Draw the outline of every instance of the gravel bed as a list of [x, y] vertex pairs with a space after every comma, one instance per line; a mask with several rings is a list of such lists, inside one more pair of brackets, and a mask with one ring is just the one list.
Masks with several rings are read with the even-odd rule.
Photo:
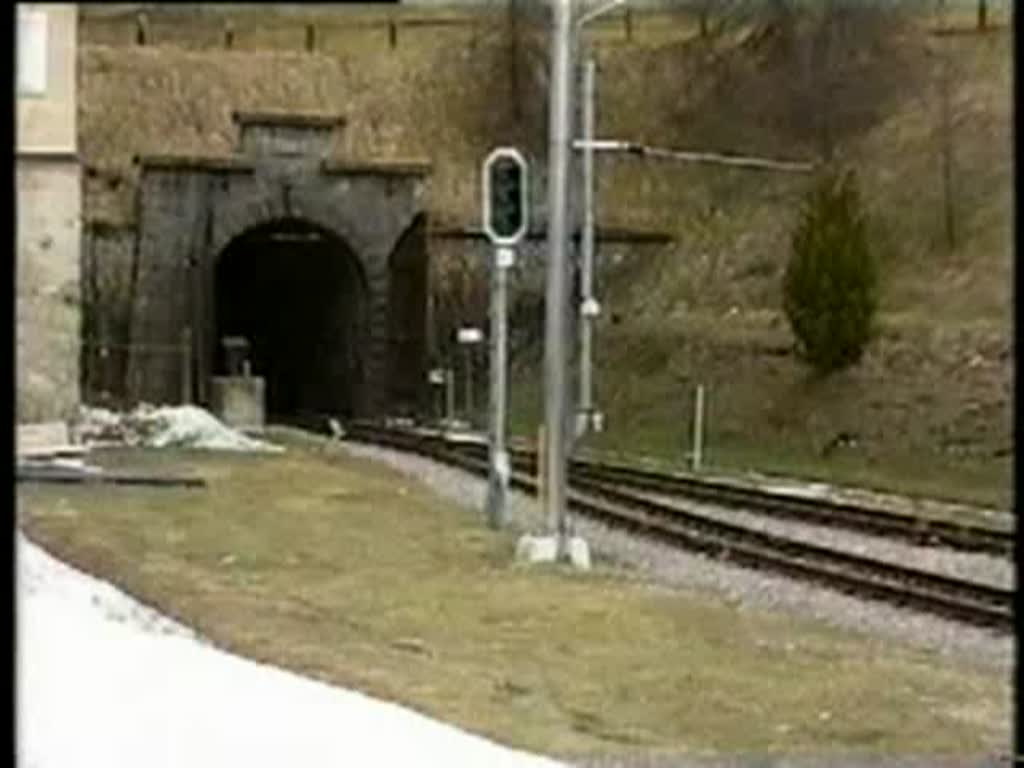
[[788, 756], [749, 755], [711, 758], [679, 757], [658, 755], [648, 757], [642, 756], [625, 759], [613, 757], [586, 759], [575, 763], [580, 768], [1008, 768], [1011, 764], [1009, 757], [989, 756], [946, 758], [938, 757], [899, 757], [878, 755], [856, 756], [829, 755], [796, 757]]
[[766, 515], [708, 504], [687, 502], [670, 496], [644, 494], [670, 505], [714, 519], [797, 540], [935, 573], [974, 581], [1006, 589], [1012, 589], [1015, 582], [1015, 565], [1011, 559], [986, 554], [958, 552], [944, 547], [916, 545], [879, 536], [789, 520], [774, 519]]
[[795, 494], [813, 498], [823, 498], [841, 503], [849, 503], [875, 507], [899, 513], [923, 516], [944, 520], [960, 520], [1009, 531], [1014, 529], [1014, 516], [1011, 511], [982, 507], [949, 501], [909, 497], [891, 493], [832, 485], [818, 482], [801, 484], [796, 481], [772, 479], [751, 472], [747, 477], [749, 485], [763, 490]]
[[[587, 540], [595, 557], [634, 569], [658, 584], [670, 587], [713, 591], [741, 610], [776, 610], [820, 620], [830, 625], [875, 637], [883, 646], [886, 640], [897, 640], [912, 646], [929, 649], [958, 662], [1000, 672], [1007, 677], [1007, 696], [1011, 695], [1010, 681], [1014, 660], [1013, 637], [878, 602], [869, 602], [820, 587], [710, 559], [592, 521], [577, 518], [575, 530]], [[468, 508], [481, 509], [485, 493], [485, 481], [467, 473], [421, 457], [357, 443], [340, 444], [351, 455], [378, 460], [419, 479], [442, 496]], [[541, 531], [543, 524], [540, 506], [526, 495], [512, 491], [508, 502], [513, 529]]]

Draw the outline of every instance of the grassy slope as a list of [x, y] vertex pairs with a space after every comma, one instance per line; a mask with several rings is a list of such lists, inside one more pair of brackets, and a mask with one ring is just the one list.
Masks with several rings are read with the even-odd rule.
[[[880, 337], [863, 364], [826, 382], [813, 382], [792, 354], [792, 340], [779, 309], [778, 287], [788, 252], [788, 234], [802, 181], [786, 179], [739, 180], [735, 172], [615, 165], [608, 169], [602, 199], [659, 196], [665, 204], [627, 212], [637, 222], [676, 227], [680, 246], [649, 262], [606, 267], [603, 291], [606, 312], [597, 347], [599, 400], [609, 414], [609, 433], [591, 441], [598, 446], [650, 453], [682, 461], [690, 445], [693, 387], [700, 381], [709, 387], [708, 449], [710, 461], [722, 467], [761, 469], [1009, 507], [1011, 494], [1010, 457], [995, 455], [1012, 448], [1010, 408], [1011, 364], [1012, 204], [1011, 93], [1012, 41], [1005, 32], [938, 39], [918, 32], [914, 45], [949, 45], [954, 56], [955, 176], [959, 245], [952, 253], [942, 245], [941, 192], [933, 54], [922, 55], [922, 89], [895, 101], [872, 130], [853, 139], [844, 150], [860, 174], [883, 261], [884, 290]], [[518, 431], [533, 430], [540, 416], [537, 365], [523, 365], [513, 391]], [[822, 447], [839, 432], [857, 433], [860, 445], [822, 459]], [[615, 99], [641, 99], [636, 81], [609, 85]], [[747, 130], [752, 147], [767, 136], [756, 126]], [[607, 215], [622, 216], [625, 209], [606, 203]], [[620, 119], [611, 132], [628, 130]]]
[[343, 458], [335, 450], [294, 437], [284, 457], [121, 452], [99, 456], [106, 465], [191, 468], [209, 478], [208, 490], [41, 487], [19, 489], [20, 518], [30, 536], [65, 559], [116, 583], [199, 629], [213, 641], [238, 653], [397, 701], [511, 745], [563, 755], [643, 749], [695, 752], [799, 751], [964, 754], [995, 747], [1006, 740], [1006, 684], [992, 673], [962, 669], [932, 656], [755, 610], [740, 611], [704, 594], [656, 589], [603, 565], [588, 577], [511, 565], [512, 537], [488, 533], [477, 516], [436, 498], [417, 483], [369, 462]]

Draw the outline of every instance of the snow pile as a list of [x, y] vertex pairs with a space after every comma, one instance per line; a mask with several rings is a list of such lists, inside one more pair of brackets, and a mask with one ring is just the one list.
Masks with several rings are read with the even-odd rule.
[[76, 442], [92, 444], [129, 442], [130, 436], [127, 431], [123, 416], [105, 408], [85, 406], [79, 406], [77, 418], [70, 426], [73, 437]]
[[249, 437], [225, 425], [204, 409], [192, 405], [156, 407], [143, 403], [128, 414], [120, 414], [101, 408], [81, 407], [76, 430], [79, 441], [86, 443], [111, 443], [158, 448], [173, 447], [218, 450], [282, 452], [284, 448]]
[[236, 657], [201, 643], [174, 622], [165, 622], [163, 635], [137, 621], [149, 609], [129, 610], [130, 597], [52, 559], [18, 533], [18, 764], [26, 768], [64, 768], [71, 765], [109, 768], [190, 766], [196, 768], [236, 765], [264, 768], [358, 765], [401, 766], [492, 766], [496, 768], [556, 768], [556, 762], [500, 746], [395, 705]]
[[195, 406], [159, 407], [143, 418], [146, 426], [152, 425], [146, 445], [157, 448], [168, 447], [188, 447], [221, 450], [262, 451], [283, 451], [281, 447], [251, 438], [225, 425], [204, 409]]

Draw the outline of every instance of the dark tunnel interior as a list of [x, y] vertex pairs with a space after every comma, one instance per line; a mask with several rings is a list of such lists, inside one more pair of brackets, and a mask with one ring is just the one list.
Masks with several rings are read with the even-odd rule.
[[340, 238], [325, 230], [298, 220], [279, 220], [250, 230], [232, 241], [220, 256], [215, 273], [215, 375], [228, 375], [228, 361], [222, 341], [225, 337], [244, 337], [249, 343], [249, 359], [253, 375], [264, 376], [266, 383], [266, 414], [269, 421], [291, 423], [327, 414], [346, 418], [359, 413], [363, 397], [366, 288], [358, 258]]

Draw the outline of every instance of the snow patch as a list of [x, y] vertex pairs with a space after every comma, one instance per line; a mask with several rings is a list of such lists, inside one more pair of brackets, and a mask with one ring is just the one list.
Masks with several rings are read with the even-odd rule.
[[291, 764], [308, 768], [350, 765], [411, 766], [492, 766], [496, 768], [557, 768], [558, 762], [501, 746], [396, 705], [237, 657], [201, 643], [193, 632], [142, 606], [117, 589], [64, 565], [19, 534], [17, 542], [18, 582], [17, 736], [19, 765], [30, 768], [171, 766], [273, 768]]
[[75, 430], [79, 441], [89, 444], [109, 443], [156, 448], [187, 448], [217, 450], [260, 452], [283, 452], [282, 447], [252, 438], [224, 424], [206, 410], [193, 405], [155, 407], [148, 404], [142, 404], [129, 413], [121, 414], [102, 408], [81, 407]]

